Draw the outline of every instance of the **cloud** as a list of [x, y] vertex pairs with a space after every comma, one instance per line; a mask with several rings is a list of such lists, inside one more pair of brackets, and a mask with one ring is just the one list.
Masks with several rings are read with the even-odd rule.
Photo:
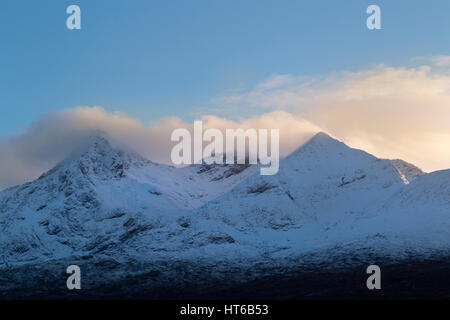
[[[170, 155], [173, 144], [170, 139], [173, 129], [184, 128], [192, 131], [193, 124], [184, 122], [177, 118], [166, 118], [150, 126], [145, 126], [139, 121], [122, 114], [111, 114], [99, 107], [79, 107], [48, 115], [38, 120], [20, 134], [3, 138], [0, 142], [0, 189], [24, 183], [34, 179], [67, 157], [75, 150], [82, 147], [91, 136], [99, 131], [103, 131], [114, 145], [129, 147], [152, 161], [171, 164]], [[281, 141], [280, 152], [283, 156], [288, 154], [320, 129], [304, 120], [295, 118], [289, 113], [282, 111], [276, 111], [239, 122], [213, 116], [206, 116], [202, 118], [205, 130], [209, 128], [216, 128], [224, 130], [228, 128], [268, 128], [280, 128], [280, 137]]]
[[358, 72], [342, 72], [314, 78], [296, 77], [292, 75], [274, 75], [251, 90], [234, 95], [229, 99], [221, 97], [220, 101], [225, 107], [231, 101], [230, 108], [251, 108], [263, 110], [284, 110], [290, 112], [297, 118], [302, 118], [354, 147], [363, 149], [380, 157], [391, 158], [401, 158], [417, 165], [428, 171], [450, 168], [450, 71], [440, 68], [449, 62], [449, 57], [434, 57], [433, 63], [412, 68], [399, 67], [395, 68], [382, 65], [372, 69]]
[[[318, 131], [325, 131], [353, 147], [363, 149], [381, 158], [400, 158], [415, 164], [427, 171], [450, 168], [450, 71], [444, 68], [446, 57], [435, 57], [434, 63], [429, 59], [428, 64], [411, 68], [382, 66], [359, 72], [341, 72], [319, 77], [300, 77], [293, 75], [273, 75], [250, 90], [229, 93], [215, 99], [215, 104], [238, 115], [252, 113], [257, 115], [236, 121], [225, 117], [206, 115], [202, 117], [205, 129], [248, 128], [280, 129], [280, 152], [282, 156], [287, 155]], [[140, 121], [118, 113], [108, 113], [99, 107], [80, 107], [44, 116], [18, 135], [0, 138], [0, 189], [32, 180], [65, 158], [75, 149], [83, 145], [90, 135], [99, 130], [107, 133], [115, 144], [128, 146], [154, 162], [170, 163], [170, 152], [174, 144], [170, 140], [171, 132], [178, 127], [192, 130], [192, 123], [187, 123], [178, 118], [165, 118], [151, 125], [144, 125]]]
[[447, 56], [441, 55], [439, 56], [435, 56], [431, 58], [431, 61], [434, 66], [443, 68], [450, 67], [450, 56]]

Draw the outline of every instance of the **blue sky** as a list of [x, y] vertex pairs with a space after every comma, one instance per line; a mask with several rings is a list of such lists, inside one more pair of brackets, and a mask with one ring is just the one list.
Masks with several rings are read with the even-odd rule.
[[[376, 0], [369, 1], [353, 0], [340, 1], [258, 0], [237, 1], [213, 0], [155, 1], [143, 0], [43, 0], [39, 1], [19, 0], [3, 0], [0, 7], [0, 37], [2, 45], [0, 52], [0, 97], [2, 112], [0, 135], [17, 133], [38, 118], [50, 112], [74, 107], [99, 105], [112, 112], [119, 111], [147, 123], [169, 116], [177, 116], [191, 122], [201, 111], [213, 110], [211, 99], [229, 90], [250, 88], [273, 74], [322, 75], [341, 70], [363, 70], [381, 63], [396, 66], [408, 64], [411, 58], [444, 54], [449, 54], [450, 1], [444, 0], [423, 1], [405, 0], [386, 1]], [[382, 11], [382, 30], [370, 31], [365, 27], [366, 9], [369, 4], [378, 4]], [[72, 4], [80, 5], [82, 12], [82, 31], [70, 31], [66, 29], [66, 7]]]

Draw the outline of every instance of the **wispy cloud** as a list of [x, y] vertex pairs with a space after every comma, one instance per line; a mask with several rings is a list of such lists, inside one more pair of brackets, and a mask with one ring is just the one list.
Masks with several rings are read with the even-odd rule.
[[[429, 171], [450, 167], [450, 72], [443, 68], [449, 61], [449, 57], [440, 56], [426, 64], [412, 68], [400, 67], [396, 68], [383, 65], [368, 70], [357, 72], [341, 72], [322, 77], [311, 78], [297, 77], [293, 75], [274, 75], [252, 89], [232, 96], [230, 108], [259, 108], [265, 112], [272, 110], [286, 110], [298, 118], [303, 118], [355, 147], [364, 149], [380, 157], [401, 158], [414, 163]], [[228, 98], [222, 97], [221, 103], [226, 105]]]
[[435, 56], [431, 58], [431, 60], [434, 66], [439, 67], [450, 67], [450, 56], [441, 55], [439, 56]]

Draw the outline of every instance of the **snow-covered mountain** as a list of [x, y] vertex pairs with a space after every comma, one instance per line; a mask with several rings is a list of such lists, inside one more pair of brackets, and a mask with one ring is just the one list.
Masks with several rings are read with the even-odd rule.
[[305, 260], [307, 256], [316, 261], [326, 260], [339, 254], [376, 252], [401, 259], [405, 253], [421, 255], [438, 252], [445, 254], [450, 253], [450, 170], [425, 174], [419, 168], [400, 160], [382, 160], [360, 150], [353, 149], [323, 133], [319, 133], [280, 163], [279, 174], [272, 176], [260, 176], [257, 166], [241, 165], [203, 165], [178, 168], [151, 162], [133, 152], [116, 149], [103, 137], [95, 137], [87, 149], [76, 153], [35, 181], [0, 192], [0, 269], [18, 268], [24, 265], [45, 263], [49, 261], [87, 262], [106, 257], [124, 266], [131, 261], [143, 263], [160, 260], [216, 261], [232, 261], [234, 266], [258, 264], [283, 266]]
[[[380, 160], [362, 151], [349, 148], [344, 144], [331, 138], [325, 134], [320, 133], [288, 157], [281, 162], [279, 173], [273, 176], [262, 176], [255, 174], [228, 193], [209, 203], [202, 210], [207, 214], [216, 215], [222, 211], [227, 219], [234, 214], [255, 212], [255, 217], [250, 218], [260, 221], [264, 216], [269, 215], [274, 219], [285, 219], [285, 222], [279, 221], [278, 227], [291, 226], [290, 220], [309, 219], [317, 222], [322, 226], [326, 228], [348, 219], [367, 217], [369, 208], [389, 197], [395, 189], [403, 187], [405, 183], [405, 176], [388, 160]], [[243, 216], [236, 218], [241, 223], [246, 220]], [[275, 228], [278, 224], [272, 221]]]
[[93, 139], [87, 150], [75, 154], [33, 182], [6, 190], [0, 193], [0, 256], [5, 264], [52, 258], [59, 258], [69, 255], [102, 249], [122, 243], [133, 236], [153, 228], [162, 226], [181, 214], [202, 204], [226, 192], [243, 179], [255, 172], [256, 168], [243, 165], [203, 166], [193, 166], [179, 169], [165, 165], [153, 163], [130, 151], [115, 150], [105, 138], [98, 136]]

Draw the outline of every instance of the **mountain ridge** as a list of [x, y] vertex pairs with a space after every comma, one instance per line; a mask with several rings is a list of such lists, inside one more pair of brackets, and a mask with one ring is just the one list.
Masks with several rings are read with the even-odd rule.
[[[361, 150], [353, 149], [325, 134], [319, 134], [281, 161], [279, 174], [272, 176], [260, 176], [257, 166], [241, 165], [204, 165], [179, 168], [154, 163], [130, 152], [124, 152], [114, 147], [103, 137], [95, 138], [87, 150], [62, 162], [35, 181], [0, 192], [0, 268], [12, 268], [49, 261], [66, 261], [85, 257], [84, 263], [98, 259], [113, 259], [119, 268], [124, 268], [131, 262], [148, 264], [152, 261], [208, 261], [214, 264], [226, 261], [240, 268], [260, 264], [265, 268], [284, 267], [299, 264], [299, 258], [319, 264], [361, 249], [359, 261], [374, 254], [400, 258], [413, 254], [420, 258], [436, 252], [448, 252], [450, 247], [448, 186], [448, 171], [425, 174], [405, 162], [379, 159]], [[128, 269], [120, 269], [125, 275]], [[122, 277], [118, 272], [113, 277]]]

